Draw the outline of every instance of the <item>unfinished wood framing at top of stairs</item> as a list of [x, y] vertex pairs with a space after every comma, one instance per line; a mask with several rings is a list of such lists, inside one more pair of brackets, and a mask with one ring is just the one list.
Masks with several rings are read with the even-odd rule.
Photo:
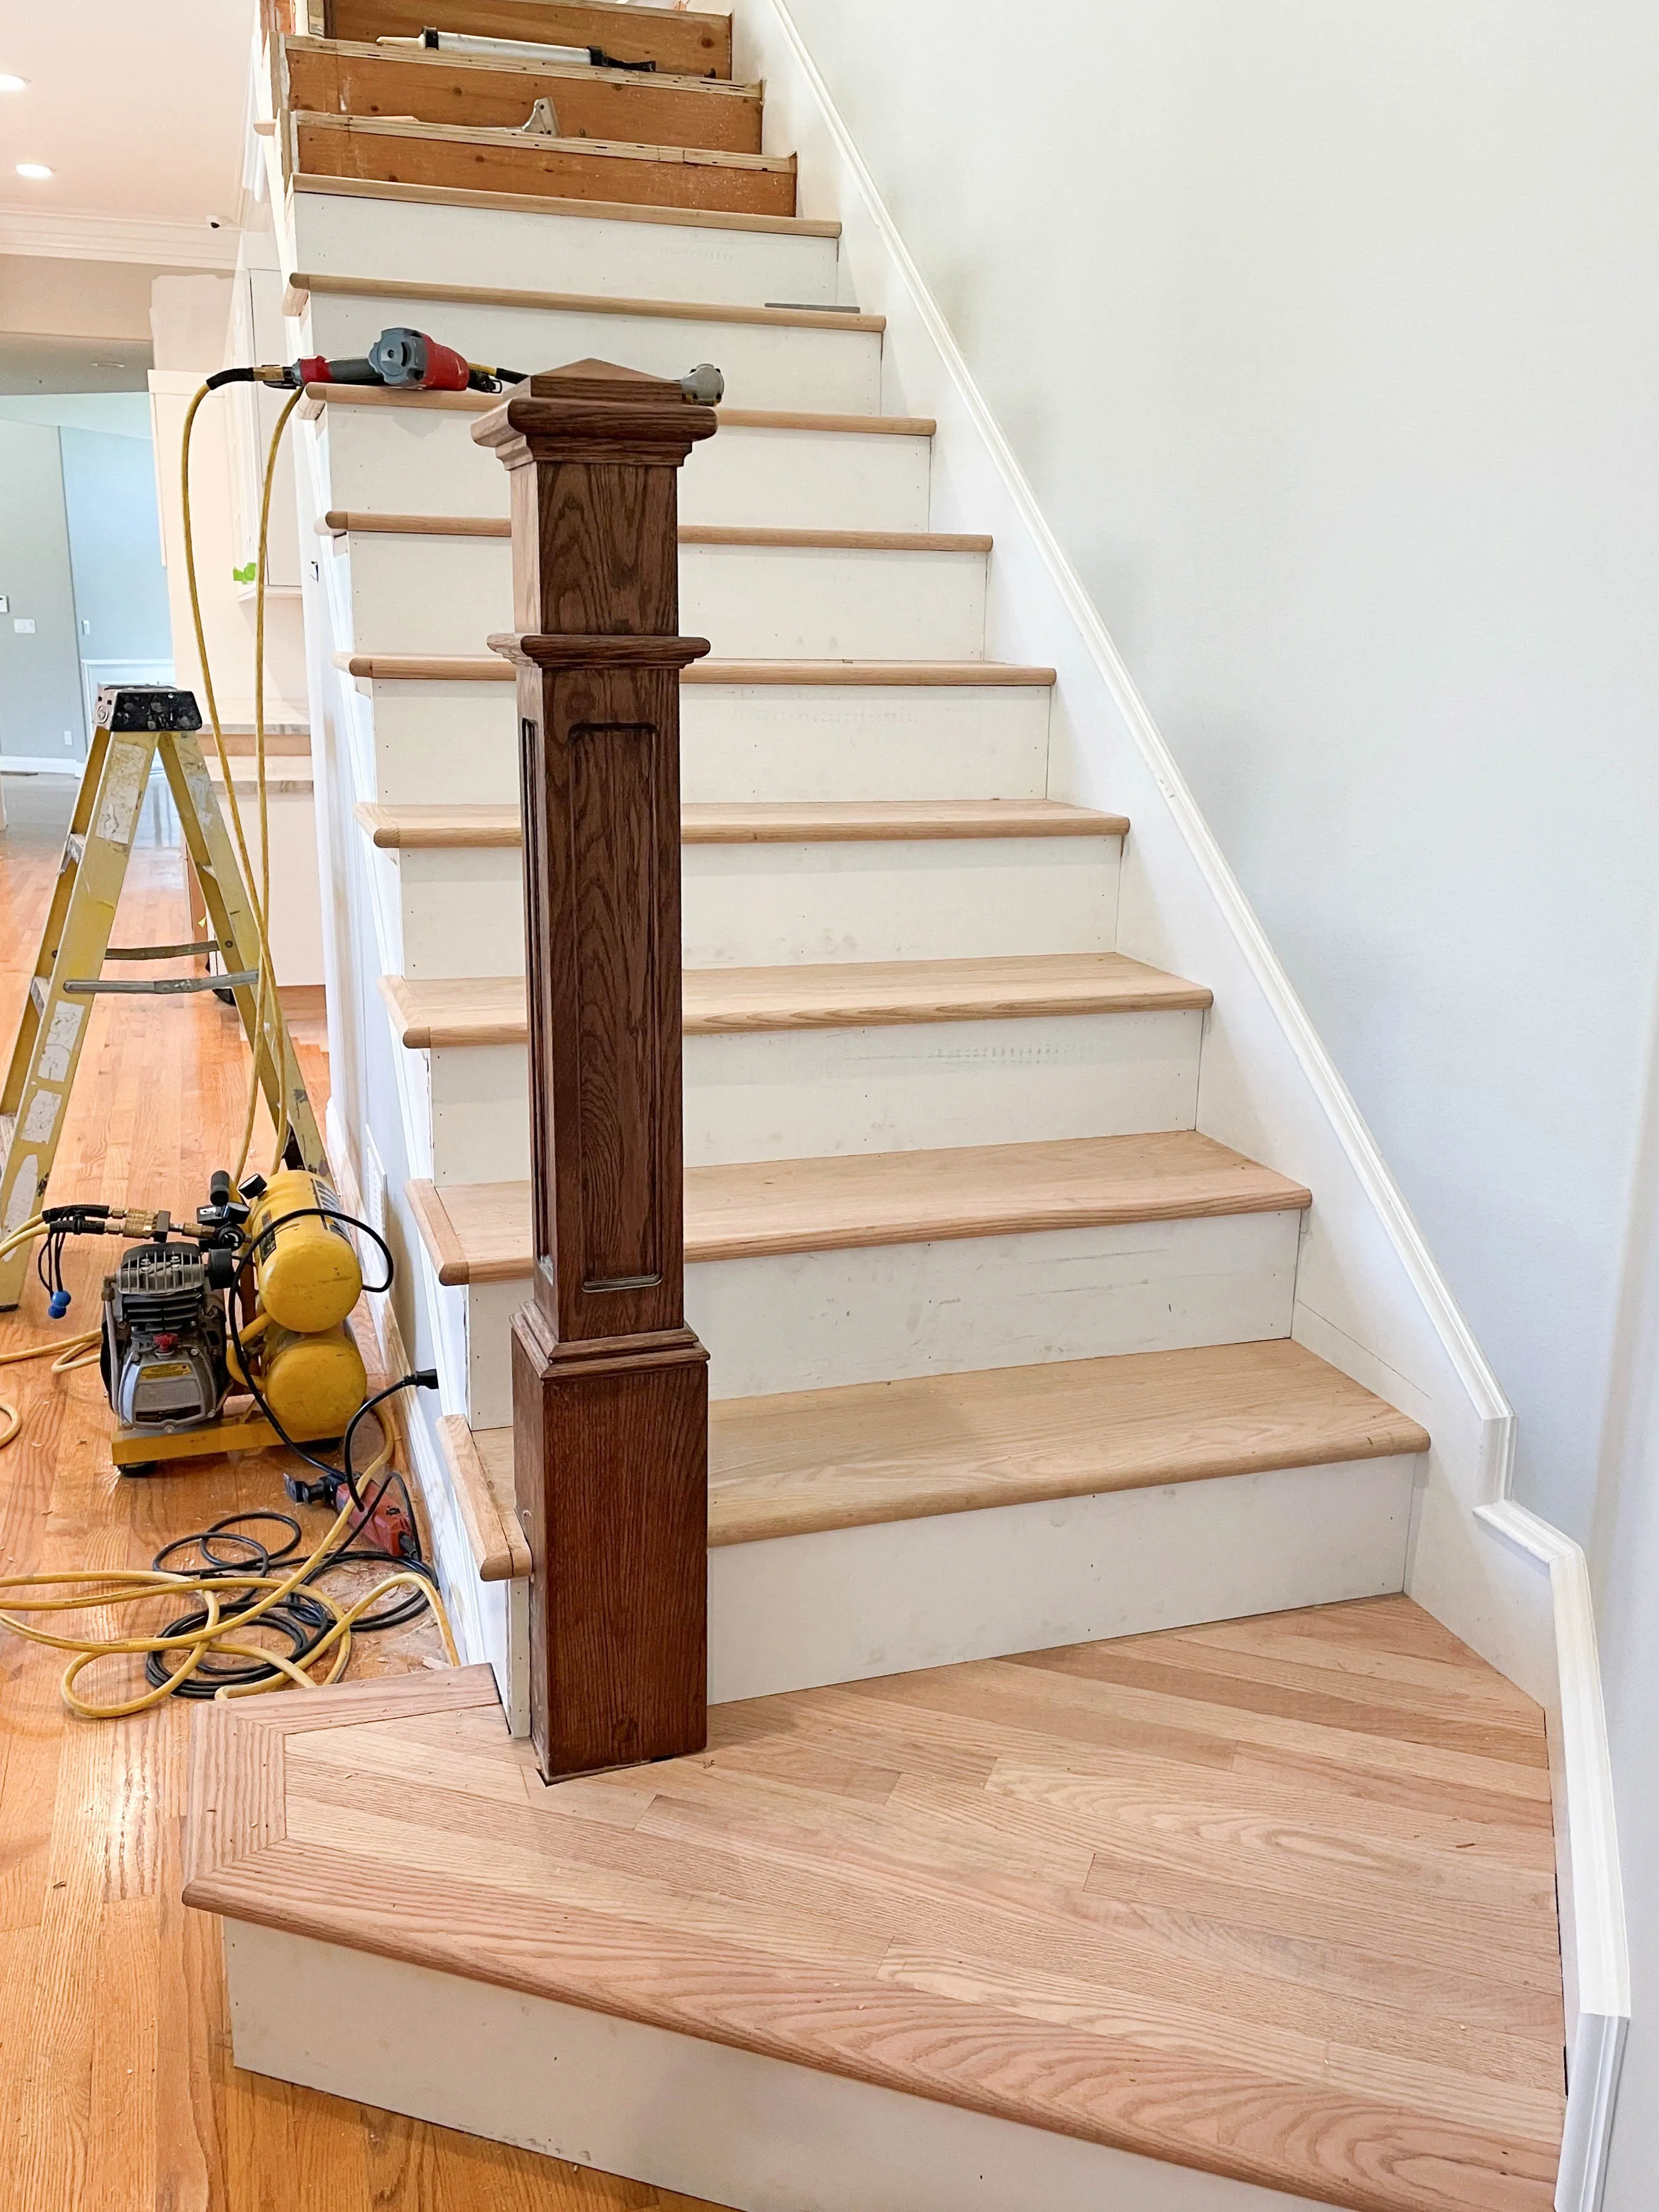
[[[385, 38], [415, 40], [427, 27], [406, 0], [323, 0], [319, 22], [307, 9], [299, 36], [282, 38], [275, 9], [267, 14], [272, 97], [284, 174], [379, 184], [787, 217], [795, 211], [794, 160], [760, 153], [760, 88], [732, 85], [730, 18], [605, 5], [536, 5], [530, 0], [448, 0], [442, 29], [580, 48], [615, 66], [581, 67], [524, 58], [472, 57], [375, 43]], [[553, 128], [526, 129], [538, 101]]]
[[[521, 41], [599, 47], [622, 63], [651, 61], [662, 70], [701, 77], [730, 78], [732, 69], [731, 15], [605, 3], [606, 0], [441, 0], [442, 27], [456, 33]], [[428, 26], [434, 0], [320, 0], [321, 33], [330, 39], [367, 42], [383, 37], [416, 38]]]

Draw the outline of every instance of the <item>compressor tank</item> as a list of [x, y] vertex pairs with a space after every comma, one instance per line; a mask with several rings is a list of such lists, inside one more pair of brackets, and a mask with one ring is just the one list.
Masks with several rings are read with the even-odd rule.
[[261, 1391], [283, 1429], [296, 1441], [309, 1442], [342, 1436], [368, 1394], [366, 1370], [356, 1343], [342, 1322], [322, 1333], [298, 1334], [273, 1322], [264, 1332], [259, 1348]]
[[362, 1291], [362, 1270], [356, 1250], [342, 1220], [338, 1197], [325, 1182], [303, 1170], [285, 1170], [275, 1175], [254, 1203], [245, 1230], [252, 1250], [259, 1309], [283, 1330], [313, 1334], [331, 1330], [349, 1315]]

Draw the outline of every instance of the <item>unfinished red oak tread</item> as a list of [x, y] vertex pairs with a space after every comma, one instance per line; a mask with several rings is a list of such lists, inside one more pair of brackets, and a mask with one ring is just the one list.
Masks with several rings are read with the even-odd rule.
[[[828, 686], [860, 688], [1052, 688], [1057, 680], [1054, 668], [984, 662], [929, 662], [798, 660], [727, 660], [707, 659], [693, 661], [681, 672], [681, 684], [734, 686]], [[376, 654], [336, 652], [332, 665], [355, 678], [369, 681], [473, 681], [514, 683], [517, 672], [514, 664], [501, 656]]]
[[[808, 1252], [1308, 1208], [1309, 1190], [1194, 1131], [691, 1168], [685, 1175], [685, 1256], [687, 1264]], [[443, 1284], [514, 1279], [530, 1271], [529, 1184], [522, 1182], [446, 1186], [415, 1182], [407, 1186], [421, 1234]]]
[[306, 300], [311, 295], [377, 299], [416, 299], [445, 305], [518, 307], [540, 313], [566, 312], [630, 316], [649, 319], [879, 334], [886, 328], [884, 317], [836, 309], [774, 308], [721, 302], [692, 302], [619, 295], [561, 293], [510, 288], [442, 284], [423, 280], [386, 279], [330, 273], [297, 271], [288, 280], [283, 312], [292, 316], [304, 314]]
[[[915, 552], [982, 555], [993, 550], [990, 534], [864, 531], [682, 524], [678, 530], [680, 546], [734, 547]], [[330, 510], [316, 521], [317, 534], [339, 538], [355, 535], [396, 535], [510, 540], [513, 528], [509, 518]]]
[[[1118, 954], [1066, 954], [940, 961], [839, 963], [683, 971], [685, 1034], [693, 1036], [730, 1032], [1200, 1009], [1213, 1003], [1207, 987], [1169, 975]], [[413, 979], [383, 975], [379, 983], [405, 1049], [426, 1050], [527, 1042], [527, 1016], [522, 978]]]
[[542, 1790], [529, 1747], [506, 1735], [486, 1667], [351, 1690], [202, 1707], [195, 1720], [188, 1905], [635, 2021], [1358, 2212], [1550, 2212], [1563, 2127], [1562, 2008], [1542, 1712], [1405, 1597], [1395, 1597], [963, 1665], [714, 1708], [706, 1753]]
[[[972, 801], [781, 802], [688, 805], [682, 809], [682, 842], [696, 845], [1121, 836], [1128, 830], [1127, 818], [1054, 799]], [[517, 848], [523, 842], [518, 806], [456, 804], [388, 806], [360, 801], [353, 811], [377, 848], [386, 849]]]
[[471, 207], [491, 213], [507, 212], [566, 219], [653, 223], [670, 227], [750, 231], [770, 234], [839, 239], [842, 227], [837, 221], [789, 216], [774, 216], [711, 210], [689, 210], [640, 204], [505, 192], [299, 173], [289, 180], [294, 194], [367, 198], [411, 204]]
[[[711, 1547], [932, 1516], [1267, 1471], [1420, 1454], [1431, 1441], [1421, 1425], [1291, 1340], [1278, 1340], [915, 1378], [711, 1403], [708, 1541]], [[496, 1496], [512, 1497], [513, 1431], [506, 1426], [471, 1432], [471, 1447]]]
[[[854, 435], [884, 434], [931, 438], [938, 428], [934, 418], [838, 414], [793, 410], [721, 408], [715, 410], [722, 428], [823, 432]], [[465, 392], [408, 392], [398, 388], [309, 384], [298, 411], [302, 419], [316, 419], [327, 405], [408, 410], [481, 415], [501, 404], [502, 394]]]

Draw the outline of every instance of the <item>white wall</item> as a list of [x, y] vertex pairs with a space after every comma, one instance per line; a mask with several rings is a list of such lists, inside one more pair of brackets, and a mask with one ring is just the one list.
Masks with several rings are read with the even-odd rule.
[[1576, 1536], [1588, 1535], [1625, 1197], [1659, 923], [1659, 747], [1654, 741], [1659, 568], [1659, 20], [1633, 6], [1255, 4], [1229, 0], [1056, 0], [1018, 24], [981, 0], [794, 0], [791, 11], [982, 386], [1378, 1137], [1522, 1420], [1520, 1497]]
[[1632, 1193], [1659, 949], [1659, 19], [1631, 3], [1316, 6], [1311, 0], [1170, 0], [1159, 9], [1060, 0], [1015, 18], [978, 0], [787, 0], [788, 9], [991, 404], [1401, 1182], [1522, 1419], [1517, 1497], [1596, 1551], [1635, 1948], [1637, 2002], [1610, 2206], [1635, 2212], [1659, 2152], [1659, 2050], [1645, 2044], [1644, 1991], [1659, 1972], [1653, 1791], [1659, 1490], [1641, 1384], [1659, 1356], [1645, 1258], [1659, 1166]]

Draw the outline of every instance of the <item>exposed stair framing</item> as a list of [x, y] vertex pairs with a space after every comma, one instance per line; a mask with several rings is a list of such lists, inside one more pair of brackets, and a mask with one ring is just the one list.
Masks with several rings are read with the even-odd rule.
[[[1322, 1194], [1205, 1131], [1212, 990], [1121, 943], [1118, 894], [1132, 818], [1071, 799], [1052, 726], [1054, 670], [988, 653], [988, 534], [935, 526], [930, 418], [884, 412], [884, 320], [845, 301], [836, 223], [796, 217], [793, 155], [762, 150], [763, 86], [734, 82], [726, 18], [550, 0], [453, 0], [443, 23], [658, 60], [654, 75], [376, 49], [423, 27], [428, 0], [331, 0], [270, 52], [270, 159], [296, 353], [349, 353], [396, 321], [532, 371], [596, 356], [664, 376], [717, 361], [727, 398], [680, 483], [681, 629], [713, 639], [682, 701], [686, 1316], [711, 1352], [709, 1756], [540, 1792], [522, 1735], [529, 1553], [514, 1495], [508, 1334], [530, 1268], [522, 869], [513, 669], [484, 644], [512, 620], [507, 475], [469, 434], [489, 399], [313, 386], [301, 410], [308, 641], [328, 787], [337, 1149], [398, 1252], [397, 1339], [444, 1376], [441, 1413], [414, 1418], [422, 1488], [469, 1656], [494, 1670], [213, 1715], [201, 1742], [193, 1899], [228, 1914], [241, 2051], [289, 2071], [283, 1978], [318, 1972], [442, 2014], [434, 2034], [496, 2033], [481, 1990], [516, 1990], [543, 2057], [628, 2067], [775, 2115], [770, 2178], [635, 2141], [614, 2114], [589, 2138], [531, 2106], [406, 2089], [416, 2108], [691, 2191], [726, 2185], [749, 2212], [931, 2212], [943, 2203], [1218, 2212], [1314, 2200], [1375, 2212], [1546, 2212], [1560, 2134], [1559, 2039], [1541, 1722], [1529, 1701], [1402, 1596], [1427, 1431], [1291, 1334], [1306, 1224]], [[281, 1820], [362, 1820], [370, 1863], [403, 1868], [399, 1773], [425, 1808], [450, 1790], [457, 1871], [410, 1875], [395, 1929], [283, 1896]], [[892, 2196], [838, 2149], [813, 2181], [814, 2136], [868, 2126], [891, 2153]], [[264, 1761], [272, 1829], [230, 1836], [250, 1763]], [[495, 1847], [535, 1956], [490, 1920]], [[561, 135], [518, 138], [516, 112], [545, 96]], [[1437, 1982], [1413, 1913], [1452, 1947]], [[398, 2101], [372, 2070], [324, 2084]]]

